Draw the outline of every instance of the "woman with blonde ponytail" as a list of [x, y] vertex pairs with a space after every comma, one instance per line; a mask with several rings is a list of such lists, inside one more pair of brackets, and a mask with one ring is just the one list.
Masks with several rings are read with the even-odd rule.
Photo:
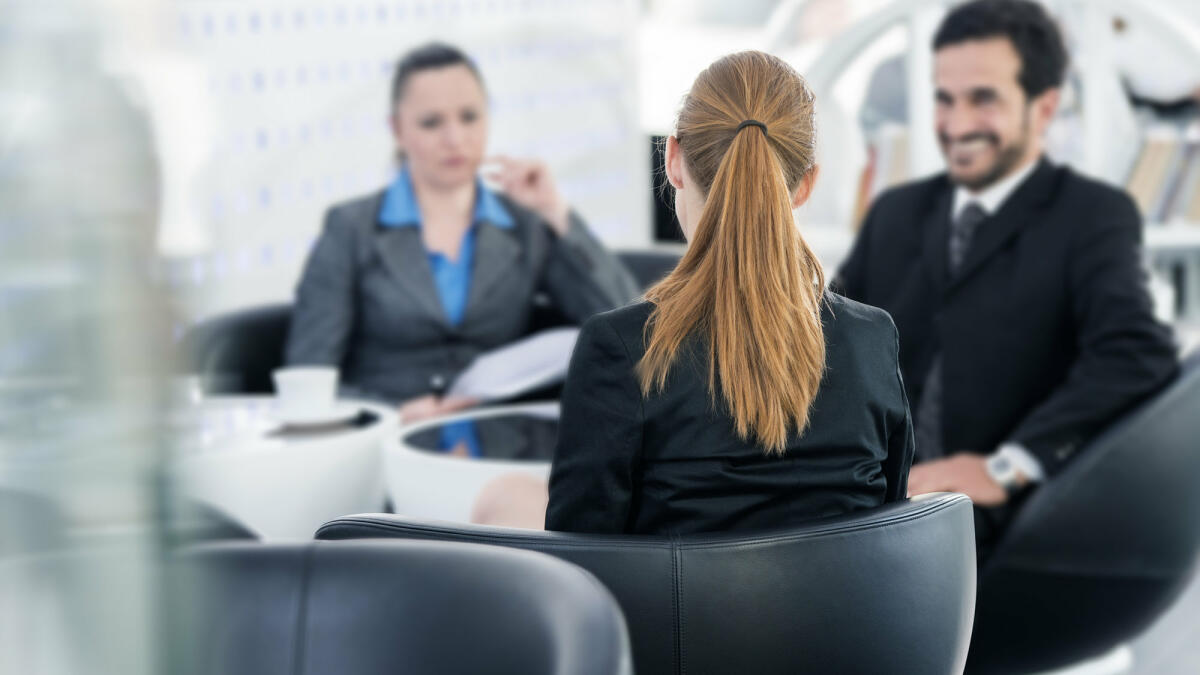
[[778, 527], [903, 499], [914, 446], [908, 407], [899, 373], [897, 331], [886, 313], [825, 291], [821, 266], [794, 223], [793, 211], [808, 199], [817, 176], [813, 96], [802, 77], [780, 59], [760, 52], [742, 52], [719, 59], [696, 78], [665, 148], [665, 173], [675, 192], [675, 209], [690, 246], [673, 272], [647, 292], [644, 302], [595, 316], [584, 325], [572, 359], [562, 401], [560, 433], [550, 479], [546, 527], [553, 530], [619, 533], [687, 533]]

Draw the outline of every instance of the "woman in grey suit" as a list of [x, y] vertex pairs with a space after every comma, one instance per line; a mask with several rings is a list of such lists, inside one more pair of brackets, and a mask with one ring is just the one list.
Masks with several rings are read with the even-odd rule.
[[408, 420], [449, 412], [471, 402], [444, 399], [439, 395], [478, 354], [521, 337], [527, 330], [535, 293], [543, 290], [565, 316], [578, 321], [631, 300], [639, 291], [627, 271], [588, 231], [583, 221], [569, 209], [543, 163], [497, 158], [494, 178], [504, 193], [491, 192], [477, 177], [486, 146], [488, 122], [485, 90], [478, 70], [459, 49], [433, 43], [410, 52], [399, 63], [392, 83], [391, 126], [403, 163], [394, 181], [380, 192], [333, 206], [300, 280], [287, 347], [287, 362], [292, 365], [333, 365], [340, 368], [343, 386], [357, 394], [400, 403]]

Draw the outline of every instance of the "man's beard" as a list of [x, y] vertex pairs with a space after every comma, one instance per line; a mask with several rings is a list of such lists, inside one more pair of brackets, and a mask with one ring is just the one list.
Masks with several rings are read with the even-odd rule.
[[[950, 177], [953, 182], [973, 192], [979, 192], [994, 184], [1003, 178], [1019, 165], [1027, 151], [1030, 140], [1029, 110], [1026, 110], [1023, 120], [1021, 136], [1012, 143], [1005, 147], [1001, 148], [997, 157], [990, 169], [976, 178], [967, 178], [956, 176], [951, 172]], [[994, 134], [970, 134], [963, 137], [958, 141], [967, 141], [982, 136], [994, 144], [998, 142]], [[943, 148], [949, 147], [949, 139], [942, 137]]]

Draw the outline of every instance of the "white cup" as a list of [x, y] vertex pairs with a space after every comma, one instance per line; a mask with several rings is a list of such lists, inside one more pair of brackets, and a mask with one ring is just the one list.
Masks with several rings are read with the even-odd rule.
[[277, 400], [281, 417], [286, 420], [301, 420], [328, 415], [334, 407], [338, 377], [338, 369], [331, 367], [305, 366], [283, 368], [273, 371]]

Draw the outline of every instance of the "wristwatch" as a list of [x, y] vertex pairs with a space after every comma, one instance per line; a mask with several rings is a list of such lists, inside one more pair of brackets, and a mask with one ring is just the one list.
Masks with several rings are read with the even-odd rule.
[[1011, 458], [1001, 451], [988, 457], [985, 462], [985, 467], [988, 475], [1010, 495], [1014, 494], [1024, 487], [1026, 481]]

